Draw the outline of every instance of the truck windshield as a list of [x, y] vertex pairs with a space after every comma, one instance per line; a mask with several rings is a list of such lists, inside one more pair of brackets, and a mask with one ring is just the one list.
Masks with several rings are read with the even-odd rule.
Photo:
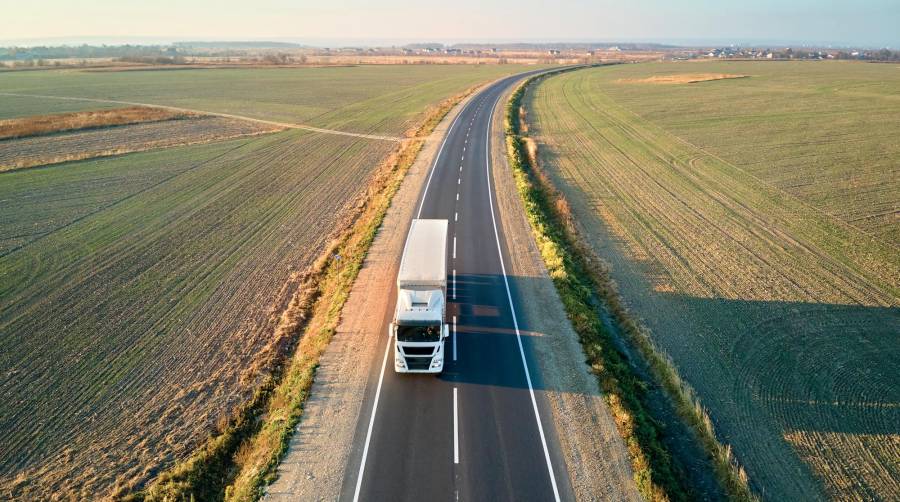
[[401, 325], [397, 327], [397, 340], [401, 342], [436, 342], [440, 341], [440, 325], [416, 326], [412, 325]]

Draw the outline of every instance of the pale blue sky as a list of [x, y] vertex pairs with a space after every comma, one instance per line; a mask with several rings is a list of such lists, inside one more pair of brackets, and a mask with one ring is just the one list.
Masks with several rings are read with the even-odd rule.
[[156, 37], [162, 39], [290, 39], [298, 41], [370, 41], [381, 40], [400, 41], [423, 40], [446, 41], [475, 40], [635, 40], [684, 42], [699, 41], [782, 41], [900, 47], [900, 0], [860, 0], [856, 2], [756, 0], [736, 2], [709, 0], [565, 0], [554, 2], [535, 0], [376, 0], [47, 0], [0, 0], [0, 7], [4, 20], [0, 40], [94, 37]]

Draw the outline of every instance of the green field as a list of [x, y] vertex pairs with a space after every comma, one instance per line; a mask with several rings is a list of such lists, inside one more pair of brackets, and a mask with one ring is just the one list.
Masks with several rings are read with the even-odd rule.
[[[694, 62], [625, 65], [577, 71], [546, 79], [526, 99], [529, 134], [538, 140], [540, 161], [566, 195], [594, 247], [609, 263], [622, 295], [708, 407], [718, 432], [748, 471], [754, 489], [771, 501], [828, 498], [888, 499], [900, 491], [900, 390], [895, 382], [900, 370], [900, 221], [900, 142], [900, 68], [896, 65], [787, 62]], [[642, 83], [651, 76], [718, 73], [750, 77], [685, 84]]]
[[[395, 142], [293, 130], [261, 136], [172, 148], [0, 173], [0, 396], [0, 499], [90, 498], [142, 485], [178, 460], [185, 458], [260, 383], [259, 365], [274, 348], [268, 346], [275, 323], [297, 287], [301, 272], [324, 251], [327, 240], [366, 188], [376, 166], [398, 146]], [[482, 81], [522, 69], [514, 66], [398, 66], [329, 69], [152, 71], [100, 73], [56, 71], [0, 74], [0, 92], [22, 92], [148, 102], [345, 128], [355, 132], [402, 133], [422, 116], [427, 107]], [[0, 115], [7, 117], [97, 107], [98, 103], [0, 97]]]
[[[409, 128], [422, 110], [437, 99], [481, 82], [512, 73], [522, 68], [511, 65], [376, 65], [329, 68], [253, 69], [209, 69], [105, 72], [73, 71], [14, 72], [0, 74], [0, 92], [127, 101], [188, 108], [211, 112], [234, 114], [263, 119], [304, 124], [361, 133], [401, 134]], [[80, 102], [35, 98], [0, 96], [0, 119], [114, 106], [93, 102]]]

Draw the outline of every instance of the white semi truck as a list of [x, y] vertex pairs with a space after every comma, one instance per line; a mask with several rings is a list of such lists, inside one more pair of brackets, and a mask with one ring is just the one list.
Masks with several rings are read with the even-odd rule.
[[441, 373], [444, 362], [444, 340], [449, 334], [449, 328], [445, 321], [447, 276], [446, 269], [447, 235], [448, 221], [435, 219], [413, 219], [411, 225], [401, 261], [397, 282], [397, 303], [393, 321], [389, 327], [389, 335], [394, 341], [395, 371], [401, 373]]

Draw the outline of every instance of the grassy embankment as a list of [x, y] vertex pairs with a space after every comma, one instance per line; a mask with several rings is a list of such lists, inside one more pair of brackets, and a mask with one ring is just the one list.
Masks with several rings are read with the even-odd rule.
[[302, 415], [303, 406], [314, 379], [316, 368], [338, 325], [340, 313], [375, 235], [409, 167], [413, 164], [427, 137], [454, 106], [472, 92], [473, 88], [442, 103], [428, 112], [421, 124], [386, 161], [376, 174], [352, 224], [343, 230], [311, 269], [302, 287], [283, 316], [278, 330], [300, 339], [292, 357], [278, 363], [271, 376], [248, 403], [243, 406], [222, 434], [212, 439], [192, 457], [161, 476], [152, 487], [133, 498], [147, 500], [177, 500], [191, 497], [240, 501], [258, 500], [265, 486], [274, 479], [277, 466], [286, 450], [295, 427]]
[[680, 378], [671, 361], [655, 347], [622, 303], [604, 265], [583, 241], [565, 199], [548, 177], [536, 167], [536, 144], [523, 134], [522, 99], [527, 87], [544, 76], [525, 81], [511, 96], [507, 106], [505, 123], [508, 156], [526, 212], [543, 258], [573, 326], [580, 337], [588, 361], [597, 377], [631, 456], [635, 479], [642, 495], [649, 500], [683, 500], [688, 498], [686, 488], [678, 476], [669, 453], [662, 444], [659, 424], [649, 413], [643, 399], [645, 384], [633, 372], [623, 355], [615, 348], [611, 334], [605, 327], [598, 308], [606, 308], [652, 368], [654, 376], [665, 387], [683, 418], [689, 422], [701, 438], [707, 451], [716, 458], [717, 476], [730, 497], [737, 500], [753, 500], [745, 473], [735, 462], [728, 448], [717, 441], [711, 423], [691, 390]]

